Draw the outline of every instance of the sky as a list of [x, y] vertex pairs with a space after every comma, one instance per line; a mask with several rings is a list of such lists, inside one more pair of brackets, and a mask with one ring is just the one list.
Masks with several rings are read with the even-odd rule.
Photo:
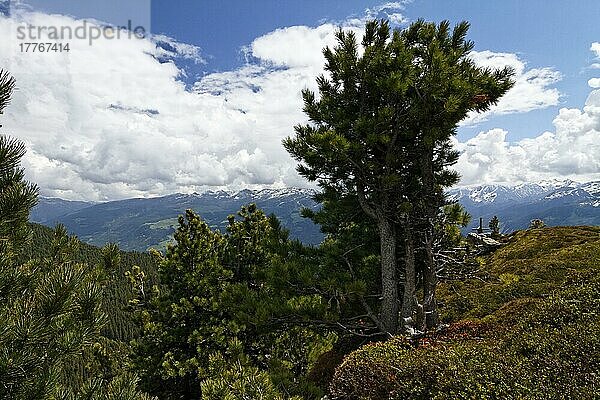
[[[96, 1], [66, 0], [0, 0], [0, 68], [7, 69], [18, 81], [12, 103], [0, 117], [1, 133], [19, 137], [29, 148], [23, 163], [28, 179], [38, 184], [44, 196], [98, 201], [219, 189], [310, 186], [295, 170], [296, 164], [280, 145], [283, 138], [293, 134], [293, 125], [306, 122], [300, 93], [303, 88], [316, 89], [315, 77], [323, 72], [322, 47], [335, 45], [334, 32], [341, 27], [361, 35], [366, 20], [385, 17], [399, 30], [419, 18], [437, 22], [446, 19], [455, 24], [465, 19], [472, 25], [468, 37], [476, 44], [471, 56], [479, 65], [500, 68], [508, 64], [516, 70], [516, 85], [490, 112], [470, 116], [460, 124], [454, 145], [462, 154], [455, 168], [462, 174], [461, 186], [485, 183], [513, 184], [551, 179], [600, 180], [600, 24], [600, 1], [506, 0], [502, 2], [423, 0], [393, 2], [346, 0], [233, 1], [164, 0]], [[68, 37], [58, 42], [69, 43], [70, 51], [22, 52], [24, 43], [50, 41], [51, 27], [88, 30], [85, 38]], [[130, 37], [123, 30], [121, 38], [93, 37], [93, 29], [127, 26], [142, 28], [143, 37]], [[18, 35], [29, 27], [44, 28], [36, 37]]]

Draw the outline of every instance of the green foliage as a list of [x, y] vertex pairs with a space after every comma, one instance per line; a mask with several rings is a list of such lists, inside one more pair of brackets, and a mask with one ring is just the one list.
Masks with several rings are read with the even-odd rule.
[[87, 271], [84, 265], [71, 262], [68, 254], [76, 244], [73, 240], [67, 238], [64, 231], [58, 229], [56, 233], [54, 256], [42, 261], [18, 266], [7, 260], [2, 266], [2, 272], [13, 283], [10, 288], [3, 288], [2, 295], [4, 299], [0, 313], [1, 324], [3, 328], [0, 337], [0, 373], [8, 394], [16, 396], [45, 398], [50, 395], [61, 374], [79, 355], [80, 351], [94, 339], [103, 323], [104, 315], [100, 312], [101, 290], [95, 283], [97, 276], [93, 271]]
[[7, 72], [9, 71], [0, 70], [0, 114], [2, 114], [5, 108], [10, 102], [11, 96], [15, 86], [15, 79]]
[[[138, 335], [139, 328], [133, 319], [128, 303], [134, 296], [131, 284], [124, 274], [136, 266], [141, 266], [145, 272], [147, 281], [152, 284], [156, 281], [157, 267], [156, 260], [148, 254], [121, 251], [112, 243], [101, 249], [79, 241], [72, 254], [73, 261], [91, 266], [99, 266], [99, 282], [104, 288], [102, 304], [102, 310], [107, 316], [107, 322], [102, 329], [102, 335], [110, 339], [127, 343]], [[53, 247], [54, 231], [44, 226], [36, 224], [29, 224], [31, 240], [19, 253], [18, 262], [23, 263], [33, 259], [41, 260], [51, 256]]]
[[500, 224], [499, 220], [497, 216], [495, 216], [490, 220], [488, 225], [491, 231], [491, 234], [496, 237], [497, 236], [500, 234]]
[[386, 399], [397, 385], [395, 381], [397, 373], [394, 364], [395, 360], [406, 358], [409, 353], [410, 345], [400, 338], [396, 338], [389, 341], [369, 344], [345, 358], [343, 362], [337, 370], [330, 388], [330, 396], [335, 399]]
[[27, 224], [30, 209], [36, 204], [38, 190], [36, 186], [28, 182], [24, 181], [24, 172], [20, 165], [20, 161], [25, 153], [25, 148], [24, 143], [0, 134], [0, 244], [8, 250], [7, 245], [25, 240], [28, 233]]
[[[91, 266], [99, 266], [99, 283], [104, 289], [102, 309], [107, 316], [107, 322], [102, 329], [103, 336], [112, 339], [127, 342], [137, 336], [138, 328], [132, 319], [131, 313], [128, 309], [128, 301], [134, 296], [129, 282], [123, 275], [135, 265], [141, 265], [148, 274], [149, 280], [153, 282], [156, 277], [156, 264], [153, 258], [146, 254], [131, 252], [123, 252], [118, 250], [115, 245], [108, 245], [102, 249], [77, 241], [77, 246], [71, 254], [73, 261]], [[25, 248], [20, 251], [18, 263], [26, 263], [29, 259], [42, 260], [51, 256], [53, 247], [54, 233], [52, 229], [36, 224], [30, 224], [31, 236], [31, 241]], [[106, 257], [106, 253], [113, 253], [111, 257]]]
[[597, 236], [600, 230], [594, 227], [554, 227], [542, 229], [519, 231], [506, 238], [506, 245], [499, 249], [482, 261], [482, 270], [480, 275], [488, 277], [484, 280], [478, 279], [445, 283], [440, 286], [438, 293], [441, 301], [445, 304], [440, 310], [444, 321], [453, 321], [465, 318], [479, 318], [496, 319], [495, 312], [516, 301], [529, 298], [538, 299], [546, 297], [562, 287], [569, 278], [571, 272], [593, 270], [600, 261], [600, 241]]
[[443, 206], [437, 220], [437, 225], [435, 230], [440, 238], [440, 247], [445, 248], [449, 248], [457, 246], [464, 240], [461, 234], [460, 228], [466, 227], [471, 221], [471, 216], [459, 203], [453, 203]]
[[[469, 113], [488, 110], [513, 85], [511, 68], [494, 70], [478, 67], [469, 56], [474, 44], [466, 39], [469, 24], [463, 21], [451, 31], [447, 20], [437, 24], [418, 20], [403, 31], [392, 31], [387, 20], [367, 22], [361, 44], [353, 32], [337, 31], [337, 46], [324, 49], [326, 74], [317, 78], [319, 96], [309, 90], [303, 91], [304, 111], [309, 119], [309, 124], [295, 126], [295, 135], [284, 140], [284, 147], [299, 163], [297, 171], [310, 181], [316, 182], [323, 191], [317, 198], [326, 207], [310, 216], [324, 224], [324, 232], [337, 232], [336, 221], [345, 227], [353, 221], [357, 228], [369, 224], [380, 244], [379, 287], [374, 292], [382, 294], [374, 312], [361, 293], [360, 303], [369, 320], [368, 324], [376, 326], [380, 334], [396, 333], [400, 329], [422, 328], [414, 326], [399, 326], [398, 305], [402, 303], [402, 324], [416, 324], [418, 305], [416, 293], [416, 268], [423, 271], [423, 301], [429, 328], [438, 323], [435, 298], [436, 279], [433, 252], [433, 230], [441, 207], [445, 204], [444, 189], [458, 182], [459, 175], [449, 168], [458, 160], [458, 152], [453, 149], [451, 139], [459, 124]], [[412, 244], [425, 242], [423, 255]], [[399, 297], [401, 286], [404, 290], [404, 298]], [[358, 277], [351, 278], [364, 286]], [[419, 266], [415, 266], [415, 259], [421, 260]]]
[[539, 219], [532, 219], [530, 223], [529, 229], [539, 229], [545, 227], [545, 224], [543, 220]]
[[108, 381], [100, 379], [91, 379], [78, 389], [77, 394], [70, 390], [60, 390], [52, 399], [61, 400], [155, 400], [157, 399], [142, 393], [136, 389], [138, 379], [135, 375], [128, 373], [123, 373]]
[[399, 338], [380, 344], [366, 346], [348, 356], [337, 370], [330, 391], [331, 399], [469, 399], [473, 398], [564, 399], [594, 399], [600, 387], [600, 362], [594, 356], [600, 343], [600, 269], [600, 228], [572, 227], [522, 231], [511, 237], [508, 244], [488, 257], [483, 266], [493, 278], [484, 283], [477, 280], [442, 285], [441, 300], [444, 304], [444, 313], [454, 321], [467, 317], [480, 316], [480, 321], [452, 323], [447, 331], [425, 339], [413, 349]]
[[[226, 356], [219, 353], [213, 354], [209, 360], [210, 378], [203, 381], [201, 385], [202, 393], [202, 398], [208, 400], [229, 400], [245, 399], [282, 400], [286, 397], [280, 394], [274, 385], [271, 378], [268, 373], [252, 365], [252, 361], [243, 353], [243, 345], [238, 341], [234, 340], [230, 345]], [[300, 400], [300, 397], [291, 397], [290, 400]]]
[[138, 318], [142, 326], [142, 334], [134, 343], [134, 365], [142, 376], [142, 388], [161, 397], [186, 398], [238, 396], [245, 391], [264, 394], [265, 398], [289, 397], [280, 394], [283, 387], [285, 393], [315, 391], [298, 379], [307, 371], [310, 352], [326, 339], [303, 328], [292, 328], [299, 318], [316, 313], [322, 307], [315, 296], [295, 296], [290, 291], [288, 278], [295, 275], [299, 264], [293, 261], [297, 245], [287, 241], [287, 236], [273, 218], [267, 217], [252, 204], [238, 212], [239, 219], [231, 216], [226, 234], [213, 230], [189, 209], [179, 220], [179, 226], [174, 236], [175, 244], [168, 246], [166, 254], [156, 254], [159, 259], [159, 283], [149, 290], [144, 284], [143, 273], [140, 269], [133, 270], [127, 275], [137, 288], [139, 296], [134, 302], [138, 308]]
[[42, 399], [49, 398], [83, 398], [106, 399], [120, 398], [120, 393], [132, 393], [136, 396], [122, 398], [145, 398], [135, 387], [136, 379], [130, 379], [124, 369], [129, 350], [126, 345], [102, 337], [101, 332], [106, 325], [107, 314], [103, 312], [105, 290], [103, 272], [100, 267], [93, 268], [73, 260], [79, 244], [75, 238], [69, 238], [62, 226], [55, 231], [52, 244], [46, 257], [31, 260], [24, 264], [18, 264], [12, 259], [4, 257], [0, 271], [2, 305], [0, 309], [0, 320], [3, 328], [0, 332], [0, 379], [3, 383], [0, 392], [1, 397]]
[[[25, 239], [28, 232], [26, 224], [29, 216], [29, 211], [37, 202], [38, 187], [24, 180], [24, 171], [20, 166], [20, 161], [26, 152], [24, 143], [16, 139], [10, 138], [4, 135], [0, 135], [0, 245], [5, 251], [10, 251], [10, 243], [19, 242]], [[8, 104], [15, 86], [15, 80], [5, 70], [0, 70], [0, 116]]]

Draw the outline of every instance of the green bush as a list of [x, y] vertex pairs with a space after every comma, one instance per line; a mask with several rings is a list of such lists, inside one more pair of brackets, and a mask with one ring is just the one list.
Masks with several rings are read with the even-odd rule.
[[394, 364], [396, 360], [404, 359], [410, 355], [410, 344], [399, 338], [395, 338], [386, 342], [374, 343], [365, 346], [347, 356], [335, 373], [330, 388], [330, 395], [336, 399], [387, 399], [388, 394], [394, 391], [397, 385], [397, 376], [399, 372]]

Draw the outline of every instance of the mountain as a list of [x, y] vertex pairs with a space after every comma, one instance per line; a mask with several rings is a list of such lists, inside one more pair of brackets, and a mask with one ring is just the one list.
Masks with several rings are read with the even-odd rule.
[[[31, 221], [51, 226], [59, 222], [64, 224], [70, 232], [86, 243], [101, 246], [109, 242], [115, 242], [124, 250], [144, 251], [151, 247], [165, 247], [177, 225], [177, 217], [190, 207], [198, 213], [212, 226], [225, 230], [227, 216], [238, 211], [243, 204], [255, 203], [267, 213], [274, 213], [290, 231], [290, 236], [309, 244], [318, 244], [324, 238], [318, 227], [309, 220], [300, 216], [300, 211], [304, 206], [315, 210], [318, 206], [312, 199], [314, 190], [290, 188], [285, 189], [244, 190], [237, 192], [211, 191], [200, 194], [176, 194], [157, 198], [131, 199], [101, 203], [74, 202], [57, 199], [42, 198], [31, 214]], [[500, 219], [502, 232], [507, 232], [527, 228], [532, 219], [542, 219], [548, 226], [600, 225], [600, 181], [584, 183], [554, 180], [514, 185], [483, 185], [454, 188], [448, 192], [450, 198], [460, 202], [473, 217], [472, 225], [464, 229], [465, 234], [477, 225], [480, 217], [484, 218], [484, 227], [495, 214]]]
[[124, 250], [144, 251], [151, 247], [163, 248], [171, 237], [177, 225], [177, 217], [187, 209], [193, 209], [212, 226], [224, 230], [227, 224], [227, 216], [236, 213], [244, 204], [255, 203], [268, 214], [274, 213], [281, 221], [283, 226], [290, 230], [290, 236], [300, 240], [307, 244], [318, 244], [324, 238], [318, 227], [311, 220], [301, 217], [300, 210], [304, 207], [316, 209], [317, 205], [312, 199], [314, 190], [290, 188], [286, 189], [243, 190], [238, 192], [211, 191], [200, 194], [177, 194], [154, 198], [139, 198], [93, 204], [89, 203], [59, 201], [55, 199], [42, 199], [32, 212], [31, 221], [51, 226], [59, 222], [65, 225], [69, 232], [78, 236], [81, 241], [94, 245], [101, 246], [109, 242], [117, 243]]
[[90, 202], [65, 200], [58, 198], [54, 198], [38, 197], [38, 204], [31, 210], [30, 219], [34, 222], [49, 226], [53, 226], [60, 221], [60, 217], [83, 209], [94, 205], [96, 203]]
[[467, 232], [478, 225], [480, 216], [484, 219], [484, 226], [487, 227], [487, 221], [496, 215], [500, 218], [502, 230], [506, 232], [527, 228], [532, 219], [541, 219], [550, 226], [600, 225], [600, 181], [581, 183], [570, 180], [554, 180], [535, 183], [529, 183], [514, 185], [481, 185], [457, 188], [451, 189], [448, 193], [451, 200], [457, 201], [463, 205], [473, 218], [472, 226], [464, 230]]

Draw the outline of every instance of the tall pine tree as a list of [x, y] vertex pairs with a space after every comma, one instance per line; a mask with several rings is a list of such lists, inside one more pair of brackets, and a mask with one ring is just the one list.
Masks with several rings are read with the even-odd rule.
[[376, 323], [382, 331], [390, 335], [419, 327], [423, 319], [422, 306], [416, 296], [416, 254], [418, 242], [425, 241], [426, 260], [423, 265], [425, 280], [425, 310], [430, 327], [437, 323], [435, 304], [435, 268], [432, 249], [434, 219], [444, 202], [443, 189], [457, 182], [458, 176], [447, 168], [457, 161], [457, 153], [451, 149], [450, 140], [458, 124], [470, 111], [483, 111], [495, 103], [512, 85], [510, 69], [492, 70], [477, 67], [468, 55], [474, 44], [466, 39], [468, 23], [461, 23], [450, 32], [448, 22], [435, 24], [418, 21], [403, 31], [391, 31], [387, 21], [372, 21], [366, 24], [361, 53], [355, 34], [341, 30], [337, 34], [338, 46], [324, 49], [326, 75], [318, 76], [319, 97], [309, 90], [303, 91], [304, 109], [310, 120], [309, 124], [296, 126], [294, 136], [284, 140], [284, 147], [299, 161], [298, 172], [311, 181], [316, 181], [323, 190], [320, 199], [333, 204], [353, 201], [375, 225], [379, 240], [381, 301]]

